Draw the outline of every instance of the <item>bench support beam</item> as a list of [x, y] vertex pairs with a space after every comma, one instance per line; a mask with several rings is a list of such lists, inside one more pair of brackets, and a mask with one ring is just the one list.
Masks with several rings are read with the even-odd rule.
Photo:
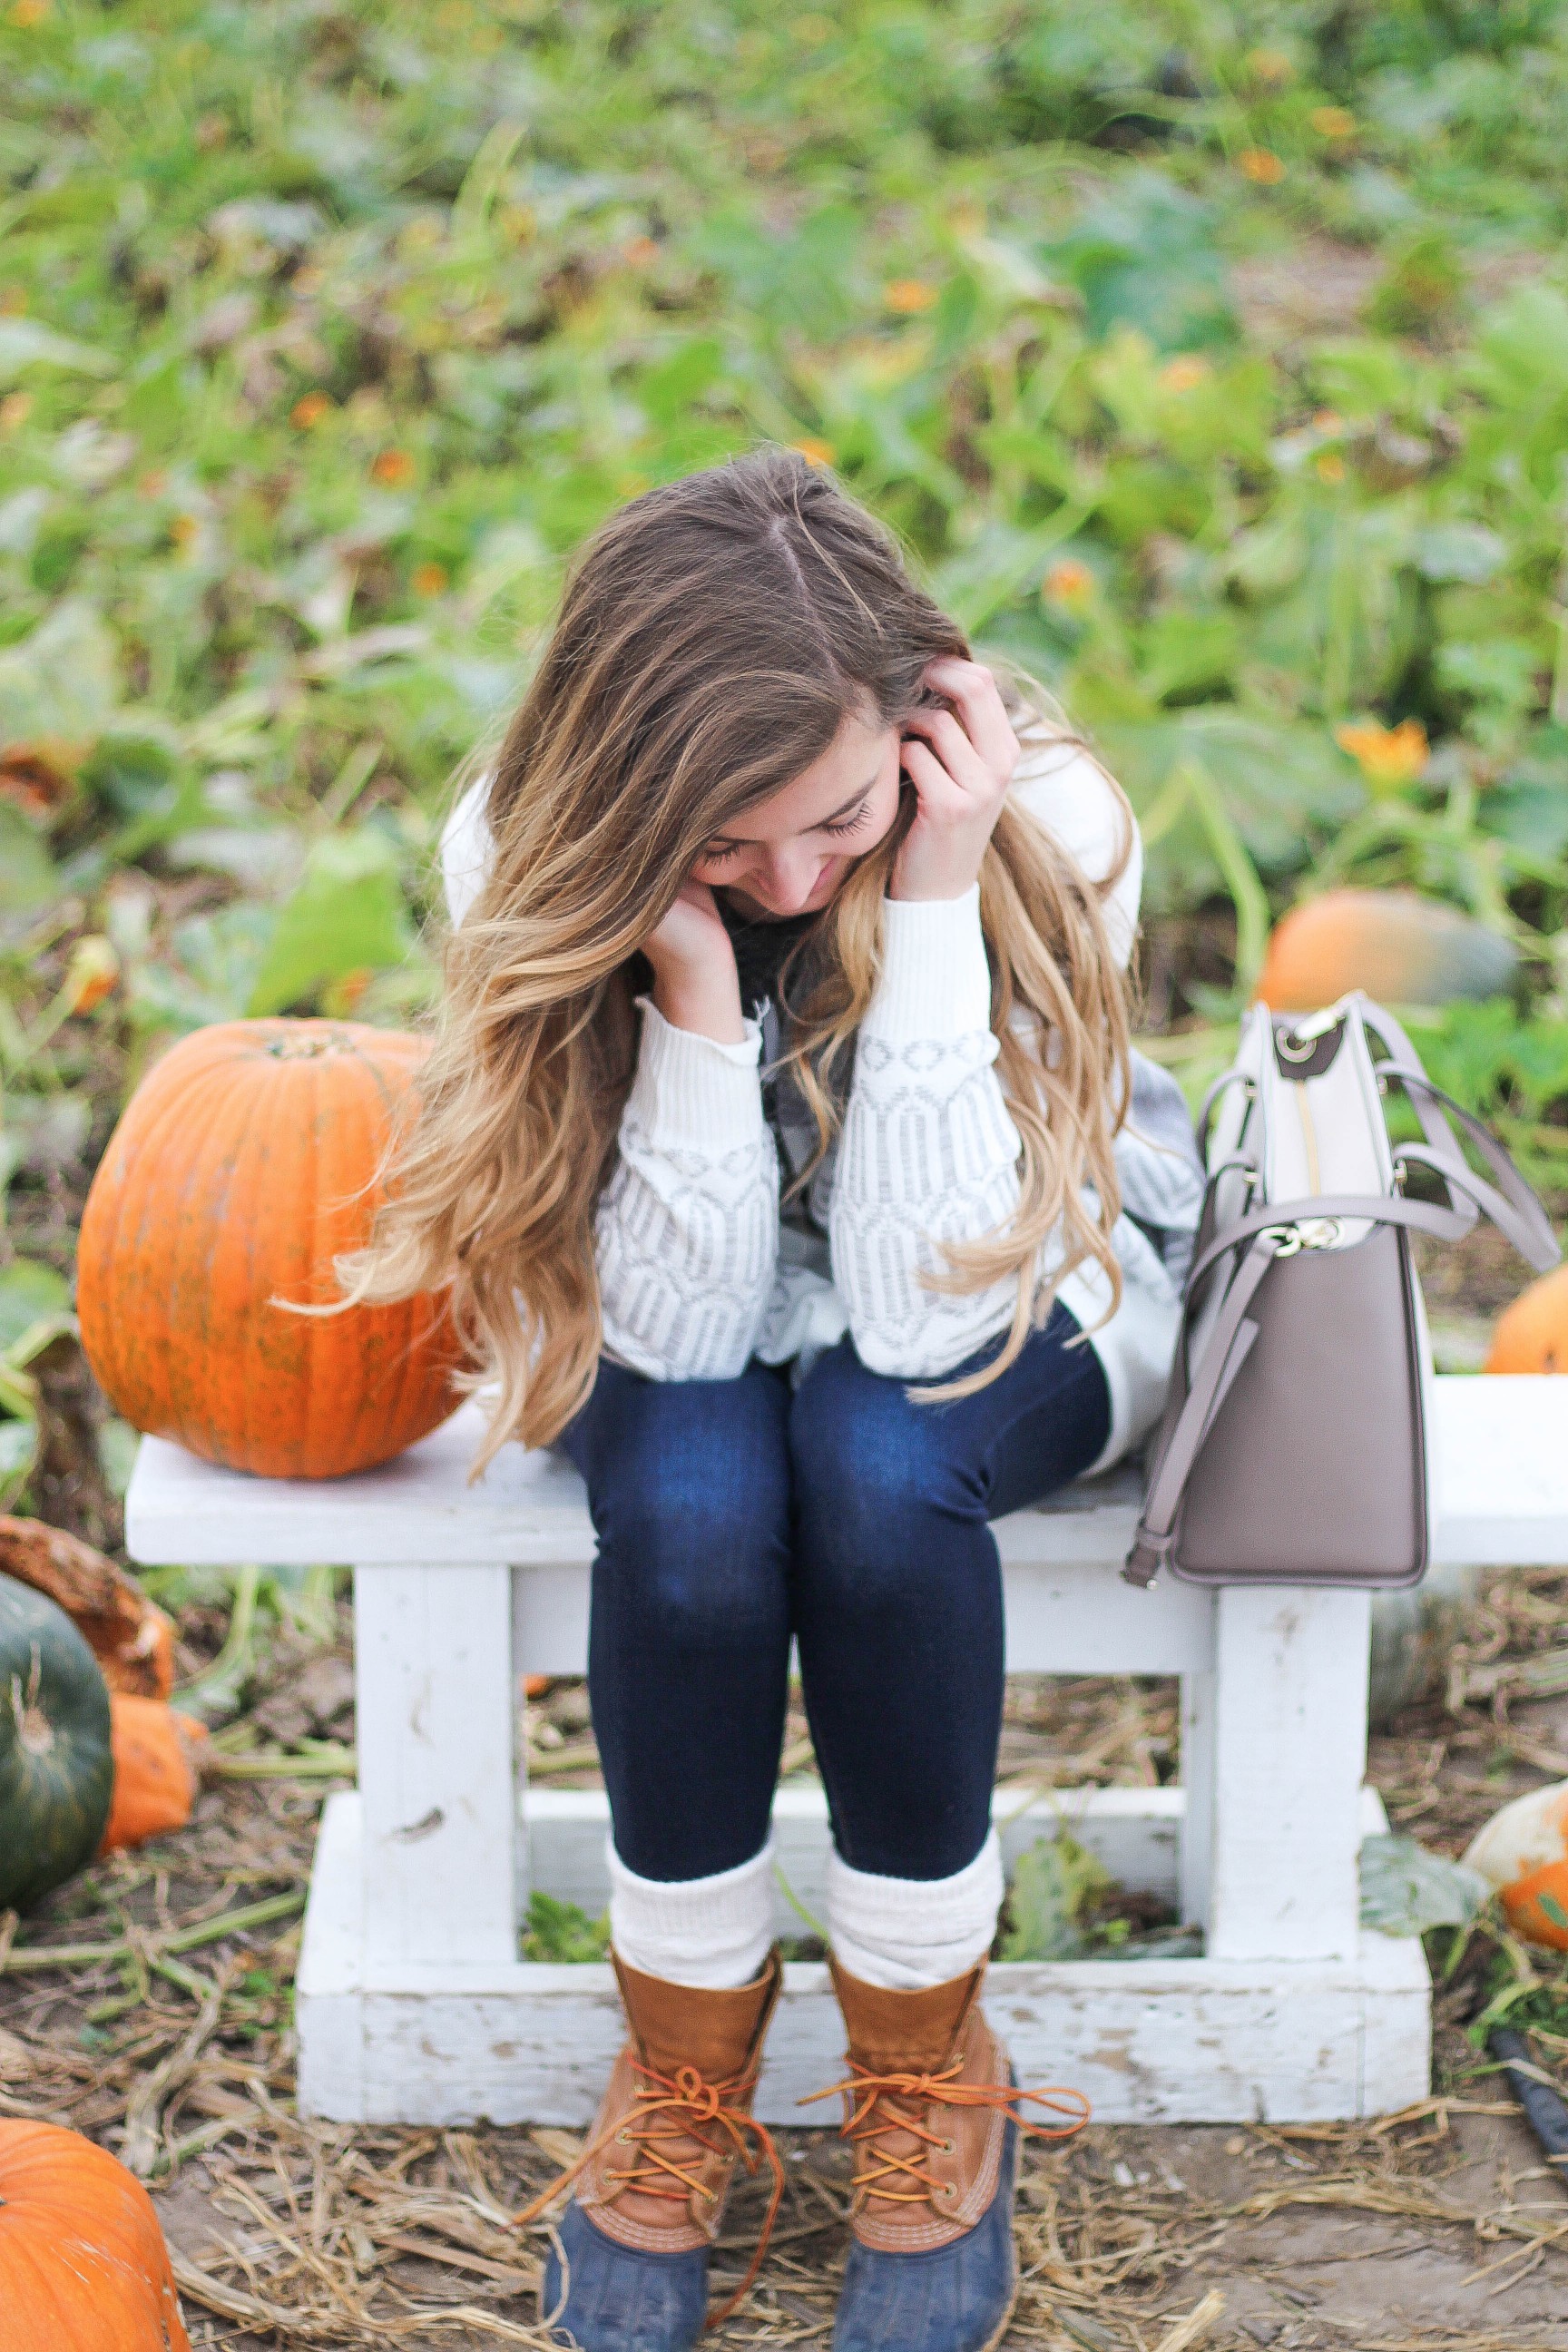
[[512, 1651], [511, 1570], [489, 1564], [429, 1569], [405, 1565], [362, 1566], [354, 1571], [357, 1742], [363, 1807], [363, 1852], [365, 1951], [374, 1964], [510, 1962], [515, 1960], [525, 1861], [518, 1802], [521, 1758]]

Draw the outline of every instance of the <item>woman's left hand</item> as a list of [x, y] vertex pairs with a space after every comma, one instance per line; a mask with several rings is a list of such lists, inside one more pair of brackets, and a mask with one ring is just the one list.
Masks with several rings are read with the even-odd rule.
[[982, 665], [946, 656], [928, 665], [923, 681], [955, 707], [919, 711], [905, 723], [901, 763], [918, 796], [918, 813], [897, 856], [889, 895], [900, 901], [961, 898], [974, 884], [1020, 754], [1020, 747], [1009, 721], [993, 673]]

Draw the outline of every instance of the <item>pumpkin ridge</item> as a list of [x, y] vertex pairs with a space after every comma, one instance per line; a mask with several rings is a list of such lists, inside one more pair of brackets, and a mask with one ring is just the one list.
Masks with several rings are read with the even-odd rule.
[[[111, 1231], [100, 1239], [92, 1214], [101, 1189], [96, 1177], [82, 1220], [82, 1240], [93, 1239], [86, 1264], [79, 1245], [79, 1314], [82, 1321], [84, 1345], [101, 1385], [113, 1396], [118, 1389], [129, 1419], [141, 1425], [136, 1405], [146, 1394], [144, 1362], [132, 1345], [133, 1325], [131, 1318], [108, 1310], [108, 1282], [103, 1282], [101, 1318], [100, 1286], [107, 1268], [129, 1255], [135, 1265], [155, 1252], [172, 1209], [165, 1190], [169, 1172], [162, 1153], [146, 1150], [130, 1166], [112, 1160], [113, 1138], [100, 1166], [116, 1184], [119, 1206]], [[184, 1140], [179, 1092], [172, 1087], [154, 1091], [150, 1143]], [[184, 1416], [177, 1412], [164, 1416], [160, 1434], [176, 1437]], [[193, 1132], [188, 1139], [191, 1153], [200, 1150], [200, 1136]], [[157, 1077], [162, 1063], [149, 1076]]]
[[[238, 1430], [245, 1452], [254, 1452], [258, 1441], [257, 1416], [264, 1412], [271, 1386], [257, 1356], [255, 1329], [276, 1286], [258, 1265], [258, 1227], [281, 1187], [268, 1181], [277, 1174], [266, 1150], [253, 1148], [268, 1129], [288, 1132], [287, 1118], [279, 1118], [279, 1106], [264, 1087], [242, 1087], [245, 1105], [242, 1123], [234, 1141], [220, 1203], [213, 1197], [209, 1215], [216, 1227], [218, 1251], [232, 1230], [238, 1254], [232, 1269], [224, 1260], [225, 1270], [235, 1276], [233, 1307], [251, 1326], [252, 1336], [229, 1376], [238, 1380]], [[220, 1332], [215, 1336], [211, 1319], [223, 1320], [225, 1306], [216, 1279], [208, 1279], [203, 1302], [210, 1323], [204, 1334], [204, 1357], [228, 1364], [229, 1353]]]
[[[232, 1186], [257, 1106], [246, 1098], [242, 1074], [226, 1064], [215, 1069], [215, 1087], [229, 1076], [210, 1108], [205, 1124], [195, 1128], [191, 1150], [180, 1171], [179, 1208], [170, 1258], [174, 1279], [167, 1321], [172, 1393], [182, 1439], [199, 1429], [206, 1436], [212, 1429], [213, 1385], [209, 1370], [215, 1356], [215, 1316], [220, 1338], [223, 1321], [212, 1276], [210, 1228], [216, 1228], [219, 1241], [231, 1218]], [[232, 1166], [215, 1192], [214, 1164], [225, 1153], [224, 1125], [232, 1106], [245, 1103], [244, 1120], [229, 1151]], [[205, 1217], [193, 1213], [197, 1202], [206, 1211]], [[204, 1244], [209, 1252], [203, 1263]]]
[[[352, 1108], [355, 1128], [351, 1146], [348, 1132], [350, 1108], [347, 1104], [338, 1140], [353, 1160], [374, 1171], [360, 1192], [372, 1217], [380, 1196], [378, 1129], [384, 1137], [387, 1118], [395, 1115], [395, 1106], [385, 1107], [385, 1090], [366, 1059], [360, 1058]], [[401, 1414], [390, 1409], [391, 1401], [385, 1398], [384, 1380], [377, 1377], [384, 1361], [384, 1338], [394, 1328], [397, 1307], [384, 1307], [374, 1324], [378, 1342], [369, 1344], [373, 1370], [358, 1403], [353, 1439], [355, 1453], [362, 1449], [367, 1422], [374, 1416], [393, 1430], [402, 1426]], [[320, 1216], [335, 1224], [339, 1200], [326, 1198], [324, 1184], [317, 1201]], [[337, 1252], [335, 1246], [330, 1255], [323, 1249], [320, 1263], [330, 1264]], [[374, 1077], [374, 1087], [365, 1083], [366, 1076]], [[328, 1150], [329, 1162], [338, 1157]], [[383, 1099], [373, 1103], [373, 1093]]]

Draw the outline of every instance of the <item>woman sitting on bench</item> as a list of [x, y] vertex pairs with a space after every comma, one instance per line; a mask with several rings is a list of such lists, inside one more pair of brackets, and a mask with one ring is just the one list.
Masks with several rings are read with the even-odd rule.
[[975, 2352], [1000, 2340], [1016, 2288], [1011, 2223], [1021, 2092], [977, 2002], [1004, 1885], [990, 1810], [1004, 1695], [1003, 1587], [988, 1523], [1138, 1444], [1161, 1410], [1202, 1176], [1177, 1089], [1129, 1053], [1126, 989], [1142, 859], [1127, 803], [1032, 686], [999, 687], [869, 518], [803, 458], [773, 450], [649, 492], [616, 515], [579, 559], [543, 660], [492, 768], [458, 805], [444, 842], [453, 919], [443, 1020], [391, 1204], [353, 1277], [357, 1295], [387, 1297], [447, 1282], [496, 1403], [485, 1455], [510, 1438], [563, 1446], [585, 1477], [599, 1546], [591, 1594], [590, 1698], [613, 1820], [611, 1929], [629, 2028], [546, 2276], [545, 2311], [584, 2352], [683, 2352], [704, 2325], [708, 2267], [778, 1987], [770, 1829], [793, 1636], [833, 1825], [827, 1923], [853, 2075], [854, 2240], [834, 2338], [839, 2352]]

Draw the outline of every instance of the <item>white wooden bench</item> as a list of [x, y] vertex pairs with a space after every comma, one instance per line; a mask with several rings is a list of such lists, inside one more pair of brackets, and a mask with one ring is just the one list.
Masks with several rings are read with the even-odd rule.
[[[584, 1671], [593, 1538], [579, 1477], [557, 1457], [508, 1448], [478, 1487], [465, 1483], [478, 1428], [473, 1406], [378, 1472], [325, 1484], [260, 1480], [213, 1469], [163, 1441], [143, 1441], [127, 1501], [128, 1547], [145, 1564], [353, 1563], [354, 1574], [359, 1790], [331, 1796], [320, 1832], [298, 1980], [300, 2104], [339, 2120], [453, 2124], [480, 2118], [580, 2126], [590, 2118], [621, 2031], [609, 1968], [521, 1962], [518, 1925], [531, 1883], [598, 1912], [606, 1899], [603, 1795], [527, 1790], [521, 1763], [519, 1676]], [[1197, 1590], [1167, 1580], [1145, 1594], [1119, 1580], [1135, 1516], [1137, 1483], [1126, 1471], [1000, 1522], [1011, 1671], [1177, 1675], [1181, 1680], [1183, 1787], [1055, 1792], [1028, 1805], [1002, 1791], [996, 1813], [1010, 1854], [1065, 1820], [1126, 1885], [1159, 1890], [1206, 1932], [1203, 1958], [994, 1967], [986, 1998], [1025, 2080], [1076, 2083], [1103, 2120], [1327, 2119], [1390, 2111], [1428, 2089], [1430, 1989], [1420, 1945], [1358, 1929], [1357, 1846], [1384, 1818], [1363, 1786], [1369, 1599], [1359, 1591]], [[1568, 1381], [1448, 1378], [1437, 1381], [1438, 1561], [1451, 1566], [1568, 1561]], [[835, 2077], [843, 2042], [824, 1967], [793, 1964], [771, 2039], [758, 2111], [772, 2123], [804, 2122], [797, 2097]], [[828, 1831], [818, 1789], [782, 1789], [774, 1813], [783, 1869], [808, 1907], [819, 1907]]]

